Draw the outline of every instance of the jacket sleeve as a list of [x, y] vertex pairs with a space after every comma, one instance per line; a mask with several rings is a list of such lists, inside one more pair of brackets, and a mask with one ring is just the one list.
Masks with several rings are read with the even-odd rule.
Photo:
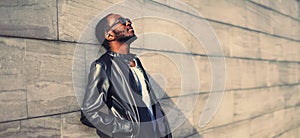
[[107, 114], [101, 111], [101, 109], [106, 108], [108, 108], [106, 104], [106, 98], [109, 87], [109, 81], [103, 65], [93, 62], [95, 63], [92, 63], [89, 75], [88, 83], [83, 101], [82, 107], [82, 111], [83, 113], [81, 119], [82, 123], [91, 127], [93, 127], [107, 135], [112, 136], [116, 136], [120, 135], [125, 136], [130, 136], [134, 134], [135, 134], [136, 128], [135, 124], [133, 122], [126, 120], [122, 120], [112, 115]]

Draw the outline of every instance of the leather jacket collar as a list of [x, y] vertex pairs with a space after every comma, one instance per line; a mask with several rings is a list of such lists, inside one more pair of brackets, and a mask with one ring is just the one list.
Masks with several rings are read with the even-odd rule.
[[127, 60], [128, 61], [133, 61], [133, 59], [137, 58], [136, 54], [128, 53], [130, 54], [122, 54], [111, 51], [107, 51], [108, 55], [113, 56], [111, 57], [116, 57]]

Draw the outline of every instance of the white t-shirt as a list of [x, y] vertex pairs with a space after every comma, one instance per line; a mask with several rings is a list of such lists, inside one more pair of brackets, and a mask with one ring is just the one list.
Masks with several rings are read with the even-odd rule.
[[150, 96], [148, 92], [146, 81], [143, 73], [141, 68], [138, 65], [137, 67], [137, 63], [135, 59], [134, 58], [135, 65], [134, 67], [130, 67], [131, 70], [134, 76], [136, 81], [139, 83], [139, 87], [141, 87], [142, 99], [143, 101], [146, 105], [151, 115], [150, 115], [152, 120], [154, 131], [156, 131], [156, 124], [153, 112], [152, 107]]
[[[141, 87], [141, 91], [142, 97], [143, 102], [144, 102], [151, 113], [153, 115], [152, 107], [151, 102], [151, 101], [147, 88], [147, 84], [146, 84], [144, 75], [140, 67], [137, 66], [137, 64], [133, 67], [130, 67], [131, 70], [135, 78], [138, 82], [140, 87]], [[138, 62], [134, 62], [136, 63]]]

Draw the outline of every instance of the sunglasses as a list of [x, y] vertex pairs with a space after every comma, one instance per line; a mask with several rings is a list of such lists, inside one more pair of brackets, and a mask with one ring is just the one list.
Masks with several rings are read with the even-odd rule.
[[130, 19], [126, 18], [121, 18], [123, 17], [119, 18], [117, 18], [119, 19], [115, 21], [107, 30], [108, 32], [110, 30], [115, 26], [119, 24], [126, 25], [127, 21], [128, 22], [131, 24], [132, 23]]

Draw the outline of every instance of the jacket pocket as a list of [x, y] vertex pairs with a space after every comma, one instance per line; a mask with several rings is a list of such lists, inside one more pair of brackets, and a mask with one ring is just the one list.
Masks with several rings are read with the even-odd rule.
[[[126, 110], [126, 109], [122, 103], [116, 98], [114, 96], [110, 96], [112, 97], [112, 105], [111, 109], [116, 116], [120, 117], [122, 119], [126, 118], [126, 119], [130, 121], [137, 122], [137, 121], [132, 115], [130, 112], [131, 111]], [[113, 109], [114, 111], [115, 109], [117, 113], [114, 113]]]
[[120, 119], [124, 119], [124, 118], [126, 114], [126, 109], [120, 101], [113, 96], [112, 97], [112, 105], [111, 110], [114, 114], [116, 116], [122, 118]]

